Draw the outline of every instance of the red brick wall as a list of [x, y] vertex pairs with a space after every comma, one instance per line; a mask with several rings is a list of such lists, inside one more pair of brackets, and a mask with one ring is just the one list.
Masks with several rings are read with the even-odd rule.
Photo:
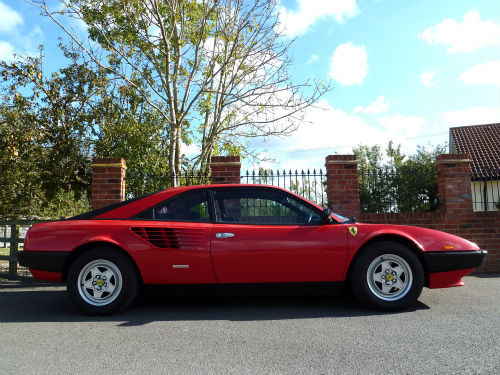
[[[339, 212], [347, 212], [351, 216], [357, 206], [358, 214], [353, 215], [365, 222], [410, 225], [419, 226], [443, 231], [463, 237], [478, 244], [479, 247], [489, 251], [485, 264], [478, 270], [485, 272], [500, 272], [500, 212], [473, 212], [471, 193], [470, 160], [467, 154], [446, 154], [437, 156], [436, 162], [438, 177], [438, 186], [440, 201], [440, 208], [439, 212], [423, 213], [365, 213], [359, 214], [359, 194], [355, 199], [352, 191], [357, 189], [357, 184], [350, 183], [354, 172], [346, 172], [345, 167], [349, 165], [341, 163], [355, 160], [354, 155], [336, 155], [327, 157], [328, 183], [328, 191], [329, 207], [339, 207]], [[335, 160], [334, 167], [331, 175], [328, 167], [328, 160]], [[358, 202], [347, 202], [346, 197], [350, 199]], [[336, 188], [337, 192], [329, 191]], [[346, 168], [354, 170], [356, 168]], [[350, 176], [346, 180], [345, 176]], [[339, 202], [335, 203], [336, 198]], [[343, 211], [344, 206], [347, 210]]]
[[221, 184], [240, 183], [241, 179], [241, 167], [240, 156], [212, 156], [210, 161], [211, 177], [213, 184]]
[[[489, 252], [484, 266], [478, 271], [491, 272], [500, 272], [500, 212], [472, 212], [470, 177], [470, 163], [468, 155], [454, 154], [437, 156], [438, 185], [440, 200], [440, 212], [424, 213], [380, 214], [366, 213], [360, 214], [359, 191], [357, 169], [357, 161], [354, 155], [331, 155], [326, 157], [327, 181], [327, 193], [329, 207], [350, 216], [355, 216], [366, 222], [412, 225], [445, 231], [465, 238], [476, 243]], [[92, 191], [92, 208], [96, 209], [125, 199], [125, 160], [118, 158], [96, 158], [91, 166], [93, 174]], [[217, 156], [211, 158], [212, 183], [240, 183], [241, 165], [239, 156]]]
[[121, 158], [95, 158], [91, 164], [92, 172], [92, 181], [91, 192], [92, 196], [91, 203], [93, 210], [123, 201], [125, 198], [125, 187], [126, 165], [125, 160]]
[[346, 216], [358, 216], [360, 211], [359, 188], [357, 166], [358, 162], [355, 155], [330, 155], [326, 157], [325, 164], [327, 175], [327, 191], [328, 207], [335, 211], [340, 212]]
[[400, 213], [388, 214], [364, 213], [359, 216], [360, 221], [375, 223], [382, 223], [419, 226], [427, 228], [439, 230], [463, 237], [475, 243], [482, 249], [488, 250], [488, 255], [485, 264], [477, 271], [488, 272], [500, 272], [500, 212], [472, 212], [456, 217], [452, 217], [443, 212], [433, 212], [431, 213]]
[[468, 154], [444, 154], [437, 156], [436, 161], [437, 170], [438, 188], [440, 203], [440, 211], [446, 211], [447, 217], [454, 218], [466, 217], [473, 211], [471, 188], [471, 175], [470, 158]]

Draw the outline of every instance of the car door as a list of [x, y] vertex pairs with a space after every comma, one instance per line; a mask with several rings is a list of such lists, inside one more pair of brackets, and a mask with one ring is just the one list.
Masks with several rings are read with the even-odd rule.
[[324, 223], [319, 209], [279, 189], [267, 188], [241, 187], [243, 188], [222, 188], [213, 190], [213, 196], [216, 220], [211, 236], [211, 253], [218, 283], [252, 283], [341, 281], [347, 257], [347, 241], [344, 227], [337, 223], [328, 224]]
[[213, 226], [208, 204], [208, 194], [206, 190], [200, 189], [182, 193], [142, 212], [135, 217], [136, 221], [131, 230], [150, 245], [150, 251], [137, 252], [138, 261], [148, 263], [148, 279], [153, 283], [185, 284], [204, 283], [215, 283], [216, 279], [213, 270], [210, 254], [210, 238]]

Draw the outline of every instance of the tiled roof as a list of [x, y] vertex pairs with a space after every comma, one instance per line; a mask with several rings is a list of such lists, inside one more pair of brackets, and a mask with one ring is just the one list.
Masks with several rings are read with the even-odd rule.
[[467, 126], [450, 128], [450, 152], [457, 153], [468, 153], [471, 158], [472, 179], [478, 179], [488, 177], [495, 177], [499, 175], [500, 171], [500, 123], [494, 124]]

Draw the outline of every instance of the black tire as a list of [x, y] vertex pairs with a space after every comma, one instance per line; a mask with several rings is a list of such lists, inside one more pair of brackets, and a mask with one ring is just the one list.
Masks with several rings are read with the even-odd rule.
[[381, 241], [365, 247], [356, 259], [350, 271], [350, 280], [353, 291], [359, 300], [367, 306], [381, 310], [392, 311], [403, 309], [415, 304], [421, 293], [424, 283], [424, 271], [418, 256], [407, 247], [397, 242]]
[[134, 300], [138, 291], [138, 278], [135, 268], [127, 256], [116, 249], [105, 247], [99, 247], [87, 251], [80, 255], [70, 266], [67, 278], [67, 290], [71, 300], [77, 308], [87, 314], [94, 315], [110, 315], [118, 312], [128, 307]]

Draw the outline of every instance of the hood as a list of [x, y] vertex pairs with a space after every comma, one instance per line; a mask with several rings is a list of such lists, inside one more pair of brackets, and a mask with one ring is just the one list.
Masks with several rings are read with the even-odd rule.
[[358, 234], [361, 235], [359, 239], [365, 242], [374, 237], [382, 235], [396, 235], [407, 238], [416, 244], [422, 251], [462, 251], [479, 250], [479, 247], [474, 243], [461, 237], [448, 233], [436, 230], [420, 227], [399, 225], [377, 224], [355, 223], [351, 224], [346, 224], [347, 227], [356, 225]]

